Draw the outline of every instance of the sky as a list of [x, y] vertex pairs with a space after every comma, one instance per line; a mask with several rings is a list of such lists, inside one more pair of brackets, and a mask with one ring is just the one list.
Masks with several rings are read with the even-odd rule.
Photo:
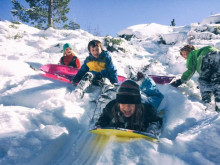
[[[68, 15], [68, 18], [75, 21], [80, 25], [82, 29], [93, 33], [98, 31], [102, 36], [109, 35], [115, 36], [120, 31], [130, 26], [139, 24], [143, 24], [156, 23], [164, 25], [170, 25], [172, 19], [175, 19], [176, 26], [182, 26], [197, 22], [201, 22], [205, 18], [211, 15], [220, 13], [220, 1], [218, 0], [163, 0], [92, 0], [71, 0], [69, 7], [70, 7], [70, 11]], [[0, 7], [1, 5], [0, 16], [1, 20], [12, 20], [13, 18], [10, 12], [12, 5], [10, 0], [0, 0]], [[19, 0], [20, 4], [24, 4], [25, 0]]]

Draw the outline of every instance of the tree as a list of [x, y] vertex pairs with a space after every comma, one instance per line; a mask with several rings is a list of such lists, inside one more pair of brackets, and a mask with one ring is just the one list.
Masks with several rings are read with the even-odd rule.
[[95, 36], [101, 36], [101, 33], [99, 29], [99, 25], [98, 24], [96, 28], [94, 28], [92, 27], [90, 23], [89, 26], [88, 24], [86, 29], [88, 30], [86, 31], [94, 35]]
[[80, 25], [73, 21], [70, 21], [68, 25], [66, 23], [63, 27], [64, 29], [68, 29], [73, 30], [80, 29]]
[[23, 21], [21, 22], [29, 23], [41, 29], [47, 27], [54, 27], [54, 23], [58, 23], [58, 24], [66, 22], [69, 19], [65, 16], [69, 11], [68, 5], [69, 5], [70, 0], [25, 0], [28, 4], [30, 8], [27, 8], [21, 5], [20, 4], [17, 0], [10, 0], [13, 4], [13, 8], [12, 8], [11, 12], [13, 16], [17, 16], [19, 20]]
[[175, 25], [175, 20], [174, 18], [171, 22], [171, 25], [169, 26], [175, 26], [176, 24]]

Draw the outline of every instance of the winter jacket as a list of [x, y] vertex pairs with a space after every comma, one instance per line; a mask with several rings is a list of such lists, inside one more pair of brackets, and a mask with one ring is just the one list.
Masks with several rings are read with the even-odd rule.
[[158, 108], [164, 97], [162, 93], [160, 92], [155, 83], [150, 77], [146, 77], [145, 79], [140, 86], [140, 89], [141, 91], [146, 97], [142, 99], [142, 102], [149, 104], [150, 104], [155, 108], [153, 109], [158, 109]]
[[215, 48], [210, 46], [205, 46], [207, 47], [204, 47], [200, 49], [195, 50], [190, 52], [187, 57], [187, 64], [186, 62], [187, 71], [186, 71], [182, 74], [181, 81], [184, 83], [190, 79], [193, 75], [195, 72], [196, 70], [199, 74], [200, 76], [201, 72], [201, 65], [203, 57], [209, 54], [215, 53], [215, 52], [219, 51], [219, 50]]
[[111, 57], [107, 51], [102, 51], [100, 55], [96, 58], [90, 53], [88, 57], [85, 59], [84, 63], [81, 68], [78, 72], [76, 76], [79, 80], [84, 76], [86, 72], [91, 71], [97, 72], [101, 73], [101, 76], [109, 79], [111, 83], [117, 83], [117, 71], [112, 62], [112, 61]]
[[[139, 128], [138, 121], [136, 121], [136, 119], [135, 115], [132, 115], [132, 116], [128, 118], [124, 117], [120, 110], [117, 110], [117, 111], [119, 118], [119, 122], [116, 123], [113, 116], [113, 110], [112, 110], [115, 104], [117, 103], [116, 100], [113, 100], [109, 102], [103, 110], [103, 111], [95, 125], [97, 126], [106, 127], [117, 127], [135, 130], [142, 131], [146, 131], [150, 124], [153, 123], [157, 122], [161, 127], [162, 123], [162, 119], [157, 116], [155, 111], [153, 107], [149, 104], [143, 104], [144, 106], [141, 117], [141, 124], [142, 126], [140, 130]], [[133, 125], [132, 127], [131, 121], [133, 121]]]
[[60, 63], [60, 64], [68, 66], [71, 66], [75, 68], [80, 69], [81, 65], [78, 57], [76, 56], [63, 56], [62, 58], [61, 56]]

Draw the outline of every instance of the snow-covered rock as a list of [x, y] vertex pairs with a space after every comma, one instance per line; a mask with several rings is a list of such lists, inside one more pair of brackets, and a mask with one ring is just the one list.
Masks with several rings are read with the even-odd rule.
[[201, 24], [220, 24], [220, 14], [214, 14], [216, 15], [212, 15], [202, 20]]

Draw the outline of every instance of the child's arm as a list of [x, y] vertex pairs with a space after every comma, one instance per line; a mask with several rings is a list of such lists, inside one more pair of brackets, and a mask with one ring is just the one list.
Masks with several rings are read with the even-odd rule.
[[193, 54], [193, 52], [188, 55], [190, 57], [187, 57], [187, 71], [186, 71], [182, 74], [181, 81], [184, 83], [190, 79], [192, 77], [196, 70], [196, 64], [197, 62], [196, 55]]
[[89, 69], [87, 65], [86, 66], [86, 62], [87, 58], [84, 62], [84, 63], [80, 69], [77, 73], [75, 77], [73, 78], [73, 82], [76, 83], [78, 83], [82, 78], [85, 74], [85, 73], [89, 71]]
[[107, 54], [106, 66], [106, 70], [102, 70], [101, 73], [103, 77], [105, 77], [109, 78], [110, 82], [112, 83], [116, 83], [118, 82], [117, 77], [117, 70], [113, 64], [111, 56], [106, 52]]
[[63, 62], [63, 57], [61, 57], [59, 61], [59, 64], [64, 65]]
[[75, 62], [76, 64], [76, 68], [79, 69], [81, 68], [81, 66], [79, 58], [77, 57]]

